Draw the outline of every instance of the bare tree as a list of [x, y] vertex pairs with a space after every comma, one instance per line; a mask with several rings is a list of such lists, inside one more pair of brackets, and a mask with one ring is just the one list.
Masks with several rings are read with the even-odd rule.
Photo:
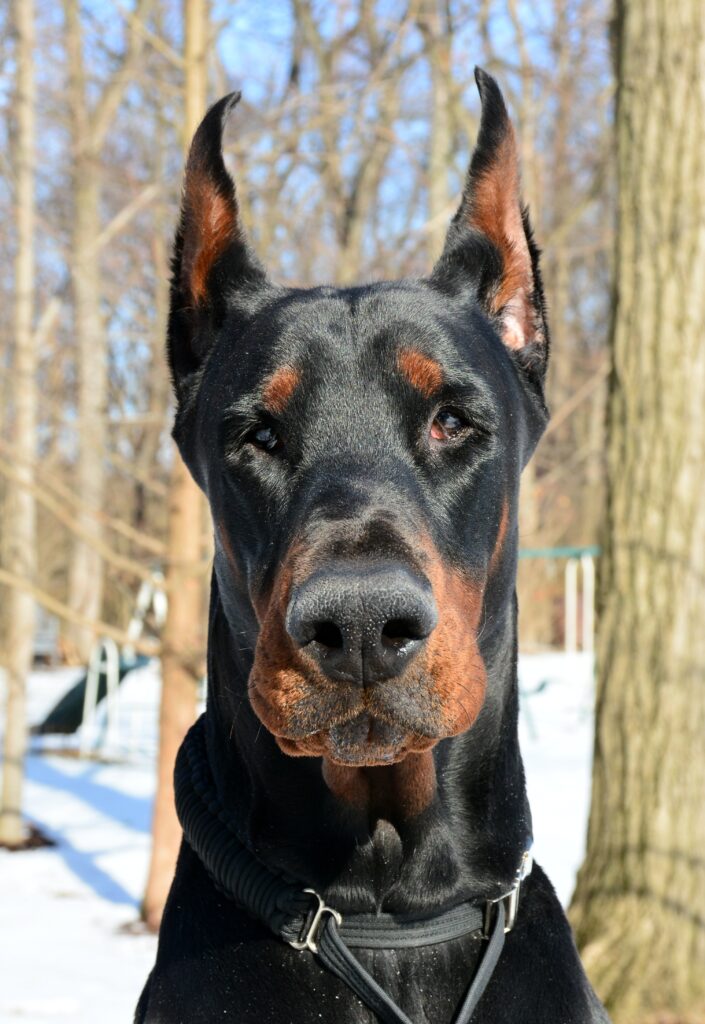
[[[395, 142], [394, 126], [400, 103], [399, 76], [408, 64], [400, 46], [412, 23], [407, 11], [396, 24], [378, 16], [369, 0], [362, 0], [351, 8], [356, 17], [354, 23], [331, 33], [325, 19], [310, 0], [293, 0], [292, 4], [299, 36], [300, 58], [307, 57], [315, 67], [316, 90], [309, 98], [311, 114], [303, 129], [312, 139], [319, 157], [316, 168], [325, 205], [323, 222], [332, 221], [334, 233], [334, 273], [330, 272], [330, 251], [325, 262], [327, 276], [342, 284], [354, 283], [364, 271], [368, 274], [372, 260], [365, 260], [364, 243], [379, 200], [379, 192]], [[366, 72], [358, 77], [351, 69], [351, 52], [354, 47], [356, 63], [363, 63]], [[344, 112], [353, 120], [352, 130], [342, 117]]]
[[682, 0], [674, 10], [652, 0], [618, 0], [616, 11], [618, 214], [608, 427], [608, 511], [601, 579], [595, 757], [587, 853], [570, 911], [584, 958], [597, 989], [619, 1023], [654, 1018], [680, 1019], [705, 1009], [705, 886], [702, 879], [705, 842], [705, 688], [705, 500], [705, 340], [701, 326], [705, 315], [705, 179], [705, 8], [700, 0]]
[[[475, 116], [471, 74], [476, 59], [501, 76], [519, 124], [526, 175], [525, 188], [545, 251], [556, 358], [550, 404], [561, 414], [539, 450], [524, 509], [525, 544], [592, 542], [602, 500], [601, 421], [612, 202], [607, 134], [610, 86], [605, 43], [606, 0], [553, 0], [538, 7], [507, 0], [391, 0], [383, 5], [357, 0], [331, 7], [306, 0], [284, 0], [265, 9], [254, 0], [241, 0], [238, 33], [226, 22], [213, 27], [212, 88], [219, 93], [241, 83], [245, 96], [227, 149], [237, 157], [242, 211], [258, 251], [273, 274], [295, 284], [426, 272], [445, 226], [448, 195], [460, 186], [460, 157], [472, 140]], [[67, 632], [77, 656], [84, 656], [97, 620], [123, 627], [134, 599], [133, 563], [163, 557], [168, 475], [164, 375], [153, 355], [164, 308], [155, 265], [165, 263], [164, 242], [176, 192], [183, 67], [179, 21], [173, 0], [107, 6], [62, 0], [70, 40], [69, 83], [60, 60], [43, 62], [37, 137], [51, 149], [53, 174], [43, 174], [37, 200], [43, 243], [37, 252], [37, 320], [55, 295], [59, 309], [40, 349], [40, 464], [42, 490], [57, 483], [76, 501], [61, 517], [40, 501], [37, 577], [39, 588], [72, 608]], [[531, 563], [521, 631], [550, 641], [560, 619], [550, 609], [560, 597], [560, 577]], [[0, 388], [10, 411], [13, 386], [8, 364], [14, 343], [8, 318], [0, 323]], [[37, 13], [38, 50], [60, 56], [64, 40], [44, 7]], [[13, 190], [0, 184], [0, 243], [14, 246]], [[15, 122], [8, 87], [0, 90], [0, 129]], [[6, 263], [0, 293], [7, 309], [13, 302], [11, 266]], [[1, 452], [0, 492], [12, 484], [5, 472], [13, 454]], [[1, 10], [0, 45], [9, 47], [9, 17]], [[12, 146], [0, 146], [0, 172], [6, 169]], [[6, 627], [8, 601], [0, 599], [0, 630]], [[216, 49], [216, 32], [223, 32], [228, 45]]]
[[[12, 369], [14, 410], [12, 440], [18, 463], [18, 477], [9, 490], [5, 515], [7, 538], [6, 554], [9, 571], [18, 577], [33, 580], [35, 572], [36, 518], [35, 500], [31, 490], [37, 439], [37, 345], [33, 322], [35, 278], [35, 71], [34, 67], [35, 17], [33, 0], [15, 0], [17, 145], [15, 202], [17, 230], [14, 288], [14, 360]], [[34, 636], [34, 599], [27, 591], [14, 587], [9, 590], [7, 641], [7, 686], [2, 799], [0, 806], [0, 844], [18, 847], [26, 837], [21, 813], [26, 730], [25, 694], [27, 677], [32, 663]]]
[[[174, 871], [182, 835], [174, 806], [173, 773], [176, 754], [186, 732], [196, 718], [197, 683], [204, 670], [205, 639], [203, 633], [204, 603], [203, 538], [203, 499], [180, 456], [175, 451], [170, 488], [167, 550], [169, 607], [162, 642], [162, 685], [157, 790], [153, 815], [151, 861], [142, 909], [143, 916], [150, 930], [157, 930]], [[184, 98], [183, 143], [185, 152], [205, 111], [206, 101], [206, 54], [209, 22], [207, 0], [184, 0]]]
[[451, 55], [453, 28], [450, 4], [445, 0], [428, 0], [421, 7], [418, 23], [423, 37], [431, 74], [431, 105], [430, 150], [427, 173], [428, 185], [428, 213], [431, 262], [439, 257], [443, 247], [449, 216], [453, 209], [449, 185], [449, 173], [452, 153], [451, 92], [453, 83], [451, 71]]
[[[78, 453], [75, 490], [82, 500], [78, 515], [80, 530], [74, 541], [69, 574], [69, 606], [87, 620], [100, 620], [103, 591], [103, 562], [97, 550], [84, 537], [101, 540], [101, 522], [95, 513], [103, 508], [105, 481], [106, 420], [108, 405], [108, 352], [106, 327], [102, 310], [103, 283], [97, 242], [101, 231], [101, 155], [104, 144], [143, 44], [142, 36], [133, 28], [128, 28], [125, 50], [96, 101], [90, 99], [93, 90], [86, 73], [80, 5], [78, 0], [64, 0], [64, 8], [69, 76], [68, 86], [72, 157], [72, 179], [73, 205], [70, 262], [73, 289], [74, 337], [78, 360]], [[75, 656], [86, 661], [93, 635], [90, 628], [74, 624], [67, 632]], [[143, 18], [149, 0], [139, 0], [135, 17]]]

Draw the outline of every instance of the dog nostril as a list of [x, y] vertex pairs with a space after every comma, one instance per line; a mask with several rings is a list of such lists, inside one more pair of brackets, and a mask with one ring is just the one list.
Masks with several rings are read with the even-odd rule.
[[403, 618], [396, 618], [388, 621], [384, 626], [382, 630], [382, 641], [385, 646], [399, 648], [409, 641], [423, 639], [425, 635], [422, 630], [419, 629], [418, 624], [409, 619]]
[[333, 622], [327, 621], [313, 623], [313, 635], [312, 640], [330, 649], [342, 649], [344, 645], [343, 638], [341, 631]]

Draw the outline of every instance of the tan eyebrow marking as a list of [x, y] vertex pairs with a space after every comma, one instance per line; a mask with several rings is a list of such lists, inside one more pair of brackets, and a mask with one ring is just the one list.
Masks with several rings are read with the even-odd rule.
[[271, 375], [264, 386], [263, 399], [268, 410], [275, 414], [279, 414], [283, 411], [293, 394], [301, 379], [300, 371], [290, 366], [282, 366]]
[[443, 382], [443, 371], [439, 363], [432, 358], [415, 349], [400, 349], [397, 354], [397, 365], [410, 384], [425, 397], [429, 397], [439, 390]]

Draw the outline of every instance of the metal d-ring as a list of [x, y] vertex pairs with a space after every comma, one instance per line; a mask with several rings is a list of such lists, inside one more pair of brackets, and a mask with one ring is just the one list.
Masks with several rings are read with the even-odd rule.
[[313, 888], [305, 888], [302, 892], [315, 896], [318, 902], [318, 906], [308, 927], [306, 934], [303, 938], [289, 941], [290, 946], [299, 951], [306, 949], [314, 953], [318, 953], [318, 947], [317, 940], [322, 918], [326, 914], [330, 914], [334, 919], [339, 927], [342, 925], [343, 918], [339, 912], [325, 904], [321, 896]]

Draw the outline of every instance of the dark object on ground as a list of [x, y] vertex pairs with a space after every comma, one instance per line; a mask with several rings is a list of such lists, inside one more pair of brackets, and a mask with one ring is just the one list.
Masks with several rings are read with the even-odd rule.
[[549, 342], [536, 249], [520, 200], [517, 144], [495, 80], [478, 70], [483, 117], [463, 196], [440, 259], [430, 278], [347, 288], [288, 289], [273, 285], [244, 241], [233, 185], [222, 160], [222, 123], [238, 97], [227, 97], [211, 109], [195, 135], [187, 165], [182, 216], [175, 247], [168, 346], [178, 405], [174, 435], [184, 459], [209, 499], [216, 531], [209, 635], [207, 710], [180, 752], [174, 784], [185, 837], [162, 923], [157, 959], [136, 1011], [137, 1024], [198, 1024], [232, 1019], [241, 1024], [409, 1024], [418, 1020], [446, 1024], [596, 1024], [607, 1019], [582, 969], [563, 910], [540, 867], [524, 878], [517, 917], [501, 949], [503, 915], [513, 916], [517, 879], [532, 832], [517, 733], [518, 691], [515, 587], [519, 477], [548, 421], [543, 390]]
[[[41, 723], [31, 729], [32, 735], [73, 734], [80, 726], [82, 721], [87, 677], [85, 672], [75, 684], [56, 704]], [[130, 672], [147, 664], [149, 660], [146, 656], [138, 655], [130, 659], [122, 658], [119, 665], [119, 682], [121, 683]], [[105, 671], [101, 671], [98, 682], [97, 703], [103, 700], [107, 693], [107, 677]]]
[[12, 853], [31, 851], [33, 850], [56, 846], [56, 842], [40, 830], [35, 825], [29, 825], [26, 837], [23, 842], [17, 845], [7, 845], [0, 843], [0, 848]]

